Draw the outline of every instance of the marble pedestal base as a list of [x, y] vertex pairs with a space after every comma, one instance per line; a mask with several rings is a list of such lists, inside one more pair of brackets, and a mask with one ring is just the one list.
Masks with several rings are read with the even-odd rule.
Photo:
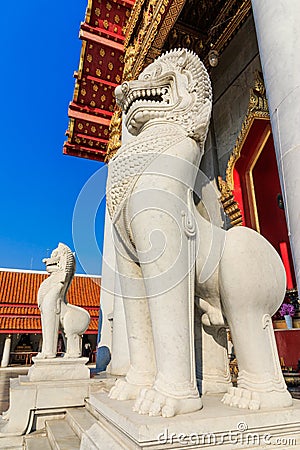
[[90, 373], [89, 369], [86, 365], [88, 358], [80, 357], [82, 358], [69, 358], [60, 357], [56, 358], [50, 359], [45, 359], [33, 358], [34, 364], [29, 368], [28, 375], [28, 381], [44, 381], [48, 380], [52, 381], [57, 380], [79, 380], [90, 379]]
[[132, 411], [133, 401], [118, 401], [110, 400], [105, 393], [92, 394], [87, 405], [93, 414], [97, 416], [98, 421], [83, 435], [80, 450], [96, 450], [106, 448], [111, 450], [130, 449], [181, 449], [208, 448], [221, 449], [262, 448], [279, 448], [300, 449], [300, 401], [295, 400], [293, 407], [279, 410], [265, 411], [257, 411], [243, 410], [226, 406], [221, 403], [221, 396], [203, 396], [203, 402], [204, 406], [202, 410], [195, 413], [178, 416], [168, 419], [140, 415]]
[[0, 438], [6, 436], [18, 436], [29, 432], [33, 429], [38, 429], [37, 423], [43, 424], [41, 417], [45, 416], [47, 418], [58, 416], [64, 412], [68, 407], [83, 406], [85, 400], [89, 395], [89, 389], [91, 382], [89, 375], [89, 370], [85, 365], [87, 362], [88, 358], [69, 359], [59, 358], [53, 359], [36, 359], [34, 365], [30, 368], [27, 376], [22, 375], [17, 379], [10, 379], [10, 405], [8, 411], [5, 412], [0, 419]]

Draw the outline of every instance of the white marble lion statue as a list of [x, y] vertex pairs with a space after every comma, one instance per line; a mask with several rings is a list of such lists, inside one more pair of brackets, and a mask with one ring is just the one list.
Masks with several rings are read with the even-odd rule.
[[62, 332], [66, 345], [66, 352], [64, 356], [67, 358], [77, 358], [81, 356], [82, 350], [82, 336], [88, 327], [90, 322], [90, 315], [85, 309], [68, 303], [66, 296], [71, 283], [74, 276], [76, 264], [74, 255], [68, 246], [60, 242], [58, 247], [52, 251], [50, 258], [46, 258], [42, 261], [46, 264], [46, 269], [49, 275], [42, 283], [38, 291], [38, 305], [41, 312], [42, 330], [43, 342], [41, 351], [35, 358], [55, 358], [57, 353], [58, 331]]
[[[285, 272], [277, 252], [261, 235], [245, 227], [235, 227], [226, 231], [214, 225], [199, 213], [193, 201], [193, 189], [204, 147], [212, 106], [211, 84], [204, 66], [196, 55], [184, 49], [176, 49], [161, 56], [146, 68], [135, 81], [125, 82], [116, 88], [116, 99], [123, 112], [123, 119], [131, 138], [124, 143], [110, 162], [107, 189], [107, 205], [113, 224], [117, 263], [124, 303], [130, 358], [130, 368], [125, 378], [117, 381], [109, 394], [111, 398], [120, 400], [135, 399], [134, 410], [141, 414], [168, 417], [201, 409], [202, 403], [198, 388], [195, 363], [195, 341], [198, 329], [194, 325], [195, 315], [200, 315], [209, 345], [203, 352], [204, 369], [213, 376], [214, 368], [225, 382], [210, 382], [209, 392], [224, 392], [223, 399], [224, 404], [253, 409], [286, 407], [291, 405], [292, 399], [286, 388], [278, 359], [271, 317], [281, 304], [285, 290]], [[239, 367], [237, 387], [231, 387], [228, 372], [228, 360], [224, 349], [225, 345], [216, 331], [226, 326], [230, 328]]]

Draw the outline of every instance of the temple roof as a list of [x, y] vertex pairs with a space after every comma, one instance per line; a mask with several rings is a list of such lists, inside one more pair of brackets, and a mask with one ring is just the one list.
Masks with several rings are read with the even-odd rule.
[[81, 24], [79, 37], [82, 41], [82, 46], [78, 71], [73, 75], [76, 79], [73, 99], [70, 104], [68, 114], [70, 119], [67, 133], [68, 139], [65, 143], [63, 151], [65, 154], [103, 161], [104, 159], [109, 138], [109, 125], [115, 107], [114, 92], [115, 87], [119, 84], [122, 78], [123, 67], [124, 39], [123, 28], [126, 20], [130, 15], [131, 6], [135, 4], [133, 0], [89, 0], [86, 12], [85, 21]]
[[121, 114], [115, 104], [114, 88], [123, 81], [136, 78], [144, 67], [149, 64], [164, 51], [176, 48], [187, 48], [197, 53], [209, 69], [209, 53], [214, 50], [219, 56], [251, 11], [251, 0], [88, 0], [85, 21], [81, 24], [80, 35], [82, 42], [79, 69], [74, 75], [76, 80], [73, 99], [69, 107], [69, 127], [67, 133], [68, 138], [63, 150], [65, 154], [103, 161], [113, 156], [121, 144]]
[[[31, 332], [38, 333], [42, 332], [41, 328], [40, 313], [37, 303], [37, 295], [39, 287], [42, 282], [49, 275], [45, 272], [23, 271], [4, 269], [0, 269], [0, 333], [27, 333]], [[85, 276], [75, 275], [67, 295], [68, 303], [83, 307], [88, 311], [91, 317], [91, 321], [88, 329], [86, 333], [96, 334], [98, 330], [98, 324], [101, 278], [93, 276]]]

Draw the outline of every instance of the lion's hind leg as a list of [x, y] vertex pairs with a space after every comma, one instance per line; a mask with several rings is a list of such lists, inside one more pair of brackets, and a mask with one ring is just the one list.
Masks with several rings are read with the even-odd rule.
[[249, 229], [239, 227], [229, 231], [227, 237], [226, 244], [220, 265], [220, 287], [223, 310], [231, 332], [239, 369], [237, 388], [232, 388], [223, 398], [223, 403], [233, 406], [252, 409], [284, 407], [292, 405], [292, 399], [286, 387], [279, 362], [271, 317], [281, 304], [285, 290], [285, 272], [278, 255], [271, 245], [260, 235]]
[[88, 312], [84, 309], [75, 305], [63, 303], [62, 305], [61, 318], [61, 327], [65, 337], [66, 341], [66, 349], [65, 358], [77, 358], [81, 357], [82, 351], [82, 336], [88, 327], [90, 322], [90, 316]]

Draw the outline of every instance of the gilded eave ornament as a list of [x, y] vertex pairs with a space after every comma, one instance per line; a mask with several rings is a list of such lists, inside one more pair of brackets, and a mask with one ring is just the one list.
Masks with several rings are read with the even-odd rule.
[[[209, 40], [214, 43], [213, 48], [216, 51], [220, 54], [228, 44], [234, 35], [241, 25], [251, 13], [251, 0], [244, 0], [238, 8], [235, 13], [231, 13], [237, 3], [236, 0], [228, 0], [224, 5], [212, 28], [209, 33]], [[227, 24], [220, 34], [219, 27], [223, 25], [223, 24]]]
[[118, 107], [117, 106], [112, 117], [109, 128], [110, 136], [108, 145], [107, 149], [107, 153], [105, 158], [105, 162], [108, 162], [116, 153], [120, 147], [121, 145], [121, 140], [122, 120], [121, 116], [122, 110]]

